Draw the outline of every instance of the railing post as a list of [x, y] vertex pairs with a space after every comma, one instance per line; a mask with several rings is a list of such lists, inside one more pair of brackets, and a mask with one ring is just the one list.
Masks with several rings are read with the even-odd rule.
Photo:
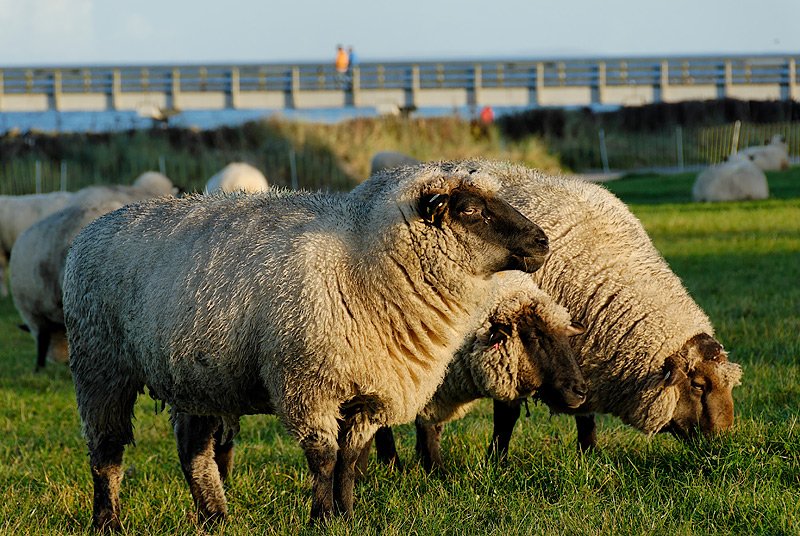
[[230, 107], [237, 110], [240, 106], [240, 73], [238, 67], [232, 67], [230, 74]]
[[[787, 71], [788, 81], [786, 87], [786, 95], [783, 100], [794, 100], [799, 97], [795, 97], [797, 86], [796, 77], [797, 73], [796, 66], [796, 60], [793, 58], [789, 58], [787, 64]], [[0, 100], [2, 97], [2, 73], [0, 73]]]
[[171, 81], [170, 98], [167, 103], [167, 108], [175, 109], [175, 110], [179, 109], [179, 104], [181, 88], [180, 71], [178, 68], [173, 68], [171, 72]]
[[119, 69], [113, 69], [112, 73], [111, 84], [111, 88], [110, 101], [111, 109], [116, 111], [120, 109], [121, 101], [121, 74]]
[[600, 60], [595, 67], [595, 76], [592, 82], [592, 86], [590, 92], [591, 94], [590, 99], [593, 104], [603, 104], [605, 99], [606, 79], [606, 63]]
[[352, 104], [355, 108], [360, 105], [360, 66], [353, 66], [352, 69], [351, 87], [352, 99]]
[[411, 102], [406, 104], [408, 105], [416, 107], [418, 102], [420, 87], [420, 71], [418, 65], [413, 65], [411, 71], [411, 89], [410, 93], [411, 97]]
[[62, 75], [60, 70], [54, 70], [52, 77], [52, 102], [53, 108], [57, 111], [61, 111], [62, 91]]
[[472, 98], [468, 99], [468, 103], [472, 105], [476, 106], [482, 103], [481, 93], [482, 85], [482, 69], [481, 65], [477, 64], [473, 66], [473, 80], [472, 89]]
[[732, 93], [733, 77], [732, 68], [732, 64], [730, 60], [724, 60], [723, 77], [722, 84], [718, 84], [718, 98], [725, 98], [729, 97]]
[[654, 102], [668, 102], [669, 100], [668, 92], [669, 84], [669, 64], [668, 60], [661, 60], [660, 65], [659, 82], [657, 87], [655, 88], [657, 95], [654, 95]]
[[300, 88], [300, 74], [299, 67], [295, 66], [291, 68], [290, 93], [290, 102], [288, 107], [292, 108], [296, 108], [298, 107]]

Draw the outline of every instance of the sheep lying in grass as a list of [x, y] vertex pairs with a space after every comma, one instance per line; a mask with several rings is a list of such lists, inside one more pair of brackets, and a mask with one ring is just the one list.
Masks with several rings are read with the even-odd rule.
[[[498, 274], [494, 279], [496, 285], [490, 297], [475, 316], [477, 323], [456, 353], [439, 388], [417, 417], [417, 449], [427, 470], [443, 466], [438, 442], [444, 424], [464, 416], [479, 399], [487, 397], [508, 402], [522, 400], [536, 392], [544, 399], [572, 408], [577, 407], [586, 399], [585, 383], [567, 338], [583, 333], [584, 327], [572, 322], [568, 312], [535, 285], [530, 275], [520, 272]], [[365, 471], [368, 447], [359, 460], [360, 472]], [[398, 458], [395, 450], [381, 455], [388, 461]], [[378, 435], [375, 440], [387, 442], [387, 436]]]
[[381, 171], [398, 167], [407, 166], [412, 166], [420, 163], [420, 161], [410, 156], [397, 152], [386, 151], [377, 153], [372, 157], [371, 164], [371, 170], [370, 174], [373, 175]]
[[763, 171], [775, 171], [788, 169], [789, 165], [788, 148], [783, 137], [779, 134], [774, 136], [769, 143], [765, 145], [748, 147], [733, 155], [732, 160], [748, 160], [754, 163], [757, 167]]
[[47, 358], [59, 362], [67, 362], [66, 339], [62, 307], [62, 287], [64, 266], [68, 250], [73, 239], [85, 225], [102, 215], [126, 204], [173, 193], [175, 190], [170, 180], [158, 173], [148, 172], [137, 178], [131, 186], [93, 186], [74, 193], [68, 206], [35, 223], [19, 236], [11, 256], [11, 291], [14, 302], [26, 326], [36, 341], [37, 352], [36, 371], [45, 366]]
[[[721, 345], [715, 340], [713, 326], [651, 242], [640, 222], [619, 199], [602, 187], [577, 179], [557, 178], [519, 166], [500, 163], [486, 164], [487, 171], [501, 180], [503, 196], [526, 215], [533, 215], [551, 240], [551, 252], [541, 269], [532, 276], [541, 289], [567, 308], [573, 319], [588, 327], [585, 333], [572, 339], [587, 386], [587, 399], [577, 410], [549, 403], [552, 411], [576, 414], [579, 447], [583, 450], [593, 448], [596, 442], [594, 413], [611, 413], [644, 433], [669, 432], [686, 439], [700, 432], [708, 436], [728, 430], [734, 424], [732, 388], [740, 383], [741, 367], [729, 361]], [[504, 457], [520, 409], [518, 403], [495, 402], [495, 428], [491, 448]], [[379, 459], [386, 460], [388, 448], [378, 441]]]
[[432, 396], [468, 326], [470, 315], [490, 287], [490, 274], [509, 269], [536, 270], [547, 253], [547, 239], [540, 229], [494, 194], [500, 184], [479, 166], [442, 163], [377, 174], [346, 195], [274, 192], [257, 195], [214, 195], [155, 201], [124, 207], [91, 223], [76, 237], [67, 259], [64, 282], [64, 310], [70, 347], [70, 363], [95, 486], [94, 527], [119, 527], [119, 487], [124, 446], [133, 440], [131, 418], [136, 396], [146, 385], [152, 397], [172, 406], [181, 463], [202, 521], [223, 518], [227, 512], [221, 477], [227, 473], [230, 439], [241, 414], [275, 413], [303, 448], [313, 477], [312, 519], [336, 513], [351, 514], [355, 462], [362, 448], [379, 426], [411, 421]]
[[732, 160], [720, 164], [708, 167], [698, 175], [692, 189], [693, 200], [699, 202], [709, 201], [707, 202], [732, 201], [754, 199], [765, 199], [769, 197], [767, 178], [761, 169], [749, 160]]
[[5, 273], [13, 246], [21, 233], [37, 221], [59, 210], [68, 204], [72, 198], [72, 194], [67, 192], [51, 192], [53, 193], [13, 196], [0, 196], [0, 296], [8, 296]]
[[267, 191], [269, 187], [268, 181], [262, 172], [250, 164], [234, 162], [229, 164], [209, 179], [205, 187], [205, 193], [212, 193], [217, 191], [230, 192], [243, 191], [249, 193], [255, 193]]

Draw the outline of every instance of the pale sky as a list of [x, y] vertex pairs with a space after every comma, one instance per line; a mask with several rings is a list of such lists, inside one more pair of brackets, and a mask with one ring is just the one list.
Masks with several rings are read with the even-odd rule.
[[401, 2], [374, 0], [222, 0], [0, 0], [0, 66], [55, 65], [227, 63], [331, 61], [337, 43], [354, 46], [361, 61], [402, 60], [644, 56], [721, 54], [800, 53], [800, 0], [452, 0], [408, 0]]

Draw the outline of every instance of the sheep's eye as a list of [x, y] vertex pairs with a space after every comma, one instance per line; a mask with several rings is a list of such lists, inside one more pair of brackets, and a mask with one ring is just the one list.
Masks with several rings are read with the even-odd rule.
[[468, 207], [462, 210], [462, 214], [466, 216], [472, 216], [476, 215], [479, 211], [477, 208], [473, 207]]
[[692, 390], [697, 393], [701, 393], [703, 392], [705, 387], [702, 383], [692, 382], [691, 385]]

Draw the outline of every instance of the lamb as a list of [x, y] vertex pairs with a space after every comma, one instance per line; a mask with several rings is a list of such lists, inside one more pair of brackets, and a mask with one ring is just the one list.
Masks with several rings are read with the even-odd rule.
[[210, 193], [218, 191], [231, 192], [242, 191], [250, 193], [256, 193], [266, 191], [270, 188], [267, 180], [263, 173], [256, 168], [249, 164], [241, 162], [235, 162], [229, 164], [210, 178], [205, 187], [205, 193]]
[[154, 172], [148, 172], [138, 177], [131, 186], [95, 186], [83, 189], [73, 194], [69, 206], [35, 223], [19, 236], [11, 256], [11, 271], [10, 286], [15, 305], [36, 343], [37, 351], [36, 371], [43, 368], [48, 357], [55, 362], [67, 362], [66, 338], [62, 307], [62, 286], [64, 266], [68, 250], [73, 239], [84, 226], [101, 215], [114, 210], [126, 204], [176, 192], [169, 178]]
[[383, 170], [406, 166], [412, 166], [420, 163], [420, 161], [403, 153], [388, 151], [383, 152], [379, 152], [373, 155], [371, 162], [371, 176]]
[[[734, 420], [732, 388], [740, 383], [742, 371], [738, 364], [730, 362], [708, 319], [655, 248], [639, 221], [620, 200], [601, 186], [578, 179], [551, 177], [539, 171], [504, 163], [486, 164], [485, 169], [502, 181], [501, 194], [525, 215], [536, 215], [536, 220], [551, 240], [551, 252], [541, 269], [532, 276], [541, 289], [567, 308], [574, 320], [588, 327], [585, 333], [571, 339], [587, 384], [587, 400], [578, 408], [572, 409], [549, 403], [552, 411], [575, 414], [580, 450], [593, 449], [596, 444], [594, 413], [611, 413], [644, 433], [668, 432], [685, 440], [701, 432], [708, 436], [729, 430]], [[495, 429], [492, 441], [500, 458], [505, 455], [520, 408], [518, 403], [495, 402]], [[386, 460], [386, 455], [378, 441], [379, 459]]]
[[751, 199], [765, 199], [769, 197], [767, 178], [762, 170], [750, 160], [731, 160], [705, 169], [697, 177], [692, 189], [693, 200], [699, 202], [707, 201], [711, 202], [744, 200]]
[[[449, 365], [443, 382], [417, 417], [417, 449], [427, 470], [443, 466], [438, 441], [445, 423], [464, 416], [479, 399], [486, 397], [508, 402], [524, 399], [537, 391], [542, 398], [572, 408], [577, 407], [586, 399], [585, 383], [567, 338], [583, 333], [584, 327], [573, 322], [565, 308], [555, 302], [534, 284], [530, 275], [519, 272], [495, 275], [495, 287], [492, 295], [474, 316], [477, 320]], [[364, 473], [368, 452], [368, 446], [359, 460], [360, 472]], [[385, 461], [397, 460], [396, 451], [390, 450]], [[391, 436], [376, 435], [377, 441], [391, 441]]]
[[221, 480], [229, 471], [231, 441], [241, 414], [275, 413], [303, 448], [313, 477], [311, 519], [352, 512], [355, 461], [362, 448], [379, 426], [411, 421], [435, 391], [475, 309], [489, 287], [491, 274], [509, 269], [536, 270], [548, 252], [547, 239], [541, 230], [495, 194], [500, 184], [480, 167], [448, 162], [380, 173], [346, 194], [269, 191], [258, 195], [224, 194], [160, 200], [124, 207], [91, 223], [76, 237], [67, 259], [64, 280], [64, 311], [71, 354], [70, 363], [95, 487], [93, 523], [96, 528], [119, 528], [119, 487], [124, 446], [133, 440], [131, 418], [136, 396], [147, 385], [150, 395], [171, 405], [180, 460], [202, 522], [223, 518], [228, 514]]
[[733, 155], [732, 160], [751, 160], [761, 171], [772, 171], [789, 169], [788, 147], [782, 135], [777, 134], [772, 137], [770, 143], [764, 145], [748, 147]]
[[59, 210], [68, 204], [72, 198], [72, 194], [68, 192], [50, 192], [52, 193], [12, 196], [0, 196], [0, 296], [8, 296], [8, 291], [5, 274], [12, 248], [20, 234], [31, 225], [37, 221]]

